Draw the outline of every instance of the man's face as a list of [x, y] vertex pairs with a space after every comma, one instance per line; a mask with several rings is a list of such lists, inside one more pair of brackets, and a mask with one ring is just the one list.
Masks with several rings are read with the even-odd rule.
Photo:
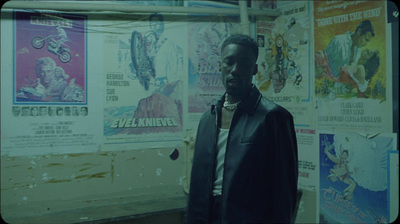
[[86, 116], [87, 114], [87, 109], [83, 107], [82, 107], [80, 111], [81, 115]]
[[21, 111], [20, 107], [16, 106], [15, 105], [12, 109], [12, 111], [15, 117], [16, 116], [20, 114], [20, 109]]
[[157, 17], [153, 17], [151, 21], [150, 22], [150, 26], [151, 30], [159, 35], [164, 31], [164, 26], [163, 21], [162, 21], [158, 18]]
[[46, 115], [47, 114], [47, 110], [46, 107], [40, 107], [40, 115]]
[[358, 35], [358, 37], [355, 42], [355, 45], [359, 48], [365, 47], [372, 39], [373, 37], [371, 32], [367, 32], [362, 35], [361, 34], [361, 30], [360, 28], [357, 32], [361, 35]]
[[223, 50], [221, 54], [221, 71], [223, 84], [228, 94], [235, 97], [240, 98], [249, 90], [252, 84], [252, 78], [257, 72], [257, 66], [256, 61], [257, 59], [251, 49], [240, 45], [234, 44], [228, 44]]
[[53, 70], [52, 66], [44, 64], [45, 65], [41, 65], [37, 72], [37, 75], [39, 79], [40, 79], [42, 84], [50, 84], [50, 83], [52, 80], [54, 69]]

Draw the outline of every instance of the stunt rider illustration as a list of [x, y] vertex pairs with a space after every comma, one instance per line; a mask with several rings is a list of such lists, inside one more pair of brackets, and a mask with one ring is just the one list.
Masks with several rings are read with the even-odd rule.
[[56, 55], [58, 55], [61, 62], [66, 63], [70, 61], [71, 59], [71, 55], [68, 46], [64, 43], [69, 40], [66, 32], [62, 27], [58, 26], [56, 27], [57, 31], [57, 35], [50, 35], [44, 38], [37, 36], [33, 38], [32, 39], [31, 43], [33, 47], [37, 49], [41, 49], [44, 45], [45, 44], [45, 40], [48, 39], [49, 40], [47, 50], [48, 48], [48, 51]]

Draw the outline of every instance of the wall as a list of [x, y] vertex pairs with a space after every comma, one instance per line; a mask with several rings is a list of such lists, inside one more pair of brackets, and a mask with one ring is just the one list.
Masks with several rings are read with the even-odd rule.
[[[143, 85], [127, 77], [123, 71], [130, 67], [125, 62], [132, 59], [124, 58], [118, 62], [118, 48], [126, 54], [129, 49], [119, 43], [116, 38], [120, 34], [127, 45], [133, 30], [145, 32], [149, 30], [148, 15], [125, 15], [121, 18], [116, 14], [63, 14], [70, 24], [51, 18], [63, 15], [55, 13], [44, 17], [34, 12], [27, 15], [37, 15], [38, 21], [23, 23], [25, 14], [14, 14], [2, 10], [2, 70], [1, 129], [2, 133], [1, 150], [1, 216], [8, 223], [74, 223], [101, 220], [112, 220], [142, 218], [154, 213], [167, 212], [179, 214], [186, 207], [187, 175], [185, 168], [186, 149], [183, 142], [182, 117], [178, 112], [182, 99], [173, 100], [177, 91], [182, 91], [182, 87], [157, 88], [157, 94], [152, 86], [147, 92]], [[40, 57], [49, 57], [68, 74], [68, 88], [73, 86], [78, 94], [75, 99], [62, 96], [62, 99], [39, 99], [25, 91], [26, 99], [17, 93], [22, 88], [28, 88], [25, 82], [34, 71], [35, 60]], [[150, 114], [143, 108], [140, 117], [150, 118], [152, 124], [146, 123], [140, 128], [109, 128], [114, 120], [107, 113], [115, 109], [123, 111], [125, 106], [146, 107], [146, 103], [151, 103], [152, 96], [155, 102], [163, 101], [162, 108], [152, 108], [148, 104]], [[69, 39], [67, 47], [70, 51], [71, 57], [70, 61], [64, 62], [48, 49], [48, 38], [43, 48], [39, 49], [34, 48], [30, 41], [36, 36], [45, 37], [57, 30], [47, 22], [57, 20], [66, 31]], [[34, 114], [32, 109], [44, 107], [45, 114]], [[146, 19], [142, 30], [136, 30], [141, 19]], [[63, 109], [63, 114], [51, 113], [59, 108]], [[126, 91], [127, 87], [118, 84], [129, 84], [132, 91]], [[23, 114], [24, 107], [29, 108], [29, 113]], [[11, 52], [15, 52], [14, 57], [5, 57]], [[4, 74], [15, 73], [14, 79]], [[20, 109], [21, 113], [17, 113], [11, 105]], [[125, 28], [120, 25], [121, 21], [128, 24]], [[125, 76], [122, 81], [116, 73]], [[79, 109], [77, 113], [72, 112], [74, 107]], [[102, 124], [103, 119], [108, 121], [107, 125]], [[79, 111], [86, 108], [87, 114]], [[15, 87], [3, 83], [14, 83]], [[117, 53], [111, 57], [106, 55], [112, 53]], [[156, 126], [158, 121], [163, 127]], [[110, 28], [110, 24], [118, 24]]]
[[[189, 182], [193, 137], [200, 116], [224, 91], [219, 78], [218, 64], [220, 43], [231, 33], [241, 32], [240, 18], [236, 15], [222, 17], [209, 15], [164, 13], [161, 23], [150, 23], [152, 13], [84, 12], [54, 12], [20, 11], [15, 14], [2, 10], [1, 78], [1, 215], [5, 221], [13, 223], [72, 223], [102, 220], [128, 219], [163, 212], [176, 214], [185, 210]], [[287, 108], [294, 115], [299, 147], [299, 187], [303, 192], [297, 216], [297, 223], [321, 222], [330, 215], [337, 222], [349, 222], [349, 217], [367, 222], [377, 214], [391, 220], [397, 216], [398, 201], [391, 200], [398, 197], [398, 163], [398, 77], [398, 64], [391, 61], [398, 61], [398, 20], [390, 15], [397, 11], [393, 5], [386, 6], [384, 2], [366, 3], [344, 2], [282, 1], [252, 2], [252, 6], [262, 10], [277, 9], [282, 13], [278, 18], [251, 16], [251, 34], [260, 41], [259, 72], [253, 80], [264, 96]], [[353, 29], [360, 20], [355, 15], [366, 16], [376, 24], [377, 35], [367, 47], [380, 51], [381, 61], [378, 73], [370, 84], [368, 97], [358, 98], [356, 88], [342, 93], [342, 84], [317, 73], [314, 59], [317, 51], [325, 49], [332, 37]], [[371, 178], [360, 177], [351, 203], [343, 199], [346, 183], [329, 181], [325, 178], [332, 165], [324, 151], [327, 146], [334, 155], [340, 153], [343, 147], [351, 149], [351, 162], [357, 163], [358, 169], [370, 174], [365, 165], [382, 164], [379, 183], [384, 183], [379, 190], [370, 190], [361, 182]], [[26, 83], [35, 79], [34, 64], [38, 57], [49, 57], [68, 74], [68, 86], [80, 93], [73, 98], [37, 98]], [[47, 48], [35, 49], [31, 41], [34, 36], [44, 37], [57, 31], [55, 22], [63, 21], [70, 41], [66, 42], [71, 54], [71, 61], [64, 62]], [[154, 3], [160, 5], [184, 5], [190, 7], [237, 8], [237, 5], [200, 1], [159, 1]], [[278, 37], [283, 39], [284, 52], [288, 73], [275, 76], [271, 73], [272, 64], [277, 63]], [[46, 116], [32, 115], [35, 107], [46, 109]], [[385, 83], [378, 95], [373, 95], [372, 89], [380, 82]], [[83, 112], [67, 114], [74, 107], [87, 110], [87, 114]], [[322, 196], [334, 192], [337, 200], [330, 201]], [[60, 108], [65, 112], [61, 115], [51, 115], [50, 111]], [[364, 122], [365, 116], [380, 122]], [[347, 216], [332, 211], [348, 211]], [[28, 108], [31, 113], [23, 115], [24, 108]], [[27, 15], [39, 19], [29, 21]], [[116, 3], [129, 6], [134, 3]], [[342, 205], [351, 205], [352, 210]]]
[[9, 223], [22, 222], [31, 223], [33, 217], [41, 216], [40, 223], [49, 222], [66, 223], [105, 219], [117, 217], [127, 217], [140, 214], [168, 210], [181, 209], [186, 206], [186, 199], [183, 188], [183, 157], [173, 160], [169, 156], [173, 150], [172, 148], [135, 150], [109, 152], [31, 156], [14, 157], [10, 156], [3, 156], [1, 166], [2, 173], [1, 177], [2, 187], [2, 218]]

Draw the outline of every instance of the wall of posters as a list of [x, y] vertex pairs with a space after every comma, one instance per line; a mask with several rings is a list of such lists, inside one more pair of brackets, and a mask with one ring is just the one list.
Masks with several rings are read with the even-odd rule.
[[[13, 206], [18, 205], [19, 215], [40, 203], [41, 212], [49, 212], [43, 200], [54, 200], [61, 190], [66, 190], [71, 209], [83, 194], [89, 200], [101, 198], [107, 193], [113, 193], [113, 203], [121, 196], [137, 196], [138, 192], [145, 192], [142, 201], [164, 191], [179, 198], [179, 207], [184, 206], [189, 183], [195, 133], [200, 117], [224, 92], [219, 70], [220, 48], [224, 39], [231, 34], [240, 32], [240, 17], [198, 14], [94, 12], [88, 13], [30, 10], [7, 10], [1, 10], [1, 134], [2, 176], [8, 177], [2, 183], [2, 205], [6, 203], [8, 211], [14, 212]], [[299, 188], [303, 193], [299, 204], [296, 223], [354, 223], [391, 222], [398, 216], [398, 143], [395, 135], [398, 118], [398, 63], [398, 42], [398, 30], [392, 31], [398, 22], [398, 9], [390, 9], [387, 1], [301, 1], [268, 0], [251, 2], [256, 9], [278, 9], [282, 15], [273, 19], [261, 16], [250, 16], [251, 33], [259, 45], [258, 71], [253, 81], [265, 97], [288, 109], [293, 114], [297, 135], [299, 154]], [[102, 2], [102, 4], [121, 5], [207, 7], [217, 8], [224, 7], [238, 8], [237, 1], [177, 1], [132, 1]], [[80, 191], [100, 184], [104, 187], [94, 192]], [[87, 203], [79, 201], [83, 208]], [[53, 202], [52, 209], [59, 205]], [[99, 4], [94, 1], [87, 4]]]
[[392, 117], [392, 86], [385, 83], [391, 83], [391, 66], [387, 66], [387, 57], [391, 54], [390, 45], [385, 41], [388, 37], [386, 30], [386, 1], [356, 1], [346, 2], [318, 1], [314, 3], [315, 67], [315, 85], [317, 124], [320, 129], [331, 129], [353, 130], [367, 132], [393, 132], [391, 123]]

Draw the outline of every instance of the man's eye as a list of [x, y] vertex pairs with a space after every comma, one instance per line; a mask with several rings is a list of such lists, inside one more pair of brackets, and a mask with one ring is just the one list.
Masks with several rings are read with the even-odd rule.
[[228, 66], [230, 66], [234, 63], [233, 62], [229, 60], [225, 60], [227, 61], [224, 61], [224, 64]]

